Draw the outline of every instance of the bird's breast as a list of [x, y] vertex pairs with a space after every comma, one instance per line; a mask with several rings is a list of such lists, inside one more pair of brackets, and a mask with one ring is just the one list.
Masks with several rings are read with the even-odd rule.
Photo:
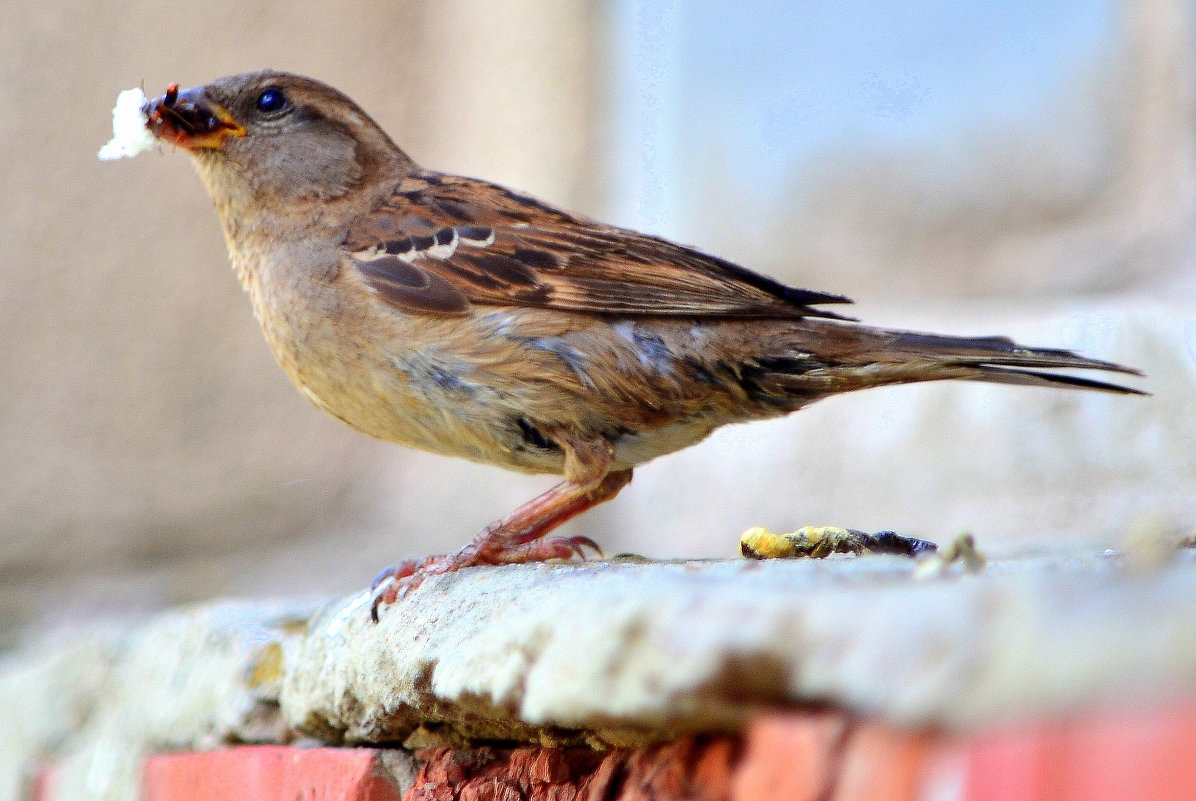
[[540, 310], [480, 308], [468, 315], [448, 316], [403, 313], [386, 306], [341, 262], [302, 264], [273, 256], [238, 264], [267, 341], [283, 369], [312, 404], [366, 434], [399, 444], [530, 472], [560, 473], [565, 455], [549, 434], [566, 428], [584, 438], [601, 437], [611, 442], [618, 467], [629, 467], [698, 442], [719, 425], [737, 418], [726, 391], [701, 362], [689, 327], [610, 321]]
[[[281, 368], [315, 406], [367, 435], [403, 445], [532, 472], [561, 472], [564, 455], [555, 447], [539, 447], [525, 432], [527, 410], [554, 393], [528, 391], [526, 367], [517, 354], [521, 347], [517, 342], [491, 338], [468, 319], [442, 319], [398, 314], [383, 308], [350, 272], [311, 268], [297, 273], [293, 264], [261, 259], [237, 269], [249, 277], [245, 285], [265, 337]], [[558, 410], [569, 404], [557, 402]]]

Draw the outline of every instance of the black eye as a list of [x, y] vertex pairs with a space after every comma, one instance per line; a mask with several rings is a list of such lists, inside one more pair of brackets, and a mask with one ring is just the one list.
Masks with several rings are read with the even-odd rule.
[[256, 102], [256, 106], [258, 110], [266, 113], [274, 113], [280, 111], [286, 107], [288, 103], [287, 99], [281, 90], [274, 88], [270, 88], [263, 91], [259, 96]]

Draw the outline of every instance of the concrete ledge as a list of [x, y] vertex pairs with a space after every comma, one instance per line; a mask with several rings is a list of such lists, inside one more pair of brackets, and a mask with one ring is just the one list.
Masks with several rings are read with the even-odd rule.
[[247, 743], [470, 748], [476, 741], [629, 750], [678, 741], [689, 735], [739, 737], [756, 716], [796, 705], [816, 706], [888, 731], [933, 732], [977, 738], [1012, 723], [1031, 728], [1068, 716], [1187, 699], [1196, 683], [1196, 550], [1168, 548], [1144, 554], [994, 561], [978, 576], [951, 571], [917, 579], [913, 562], [893, 557], [834, 558], [821, 561], [656, 563], [616, 562], [477, 569], [434, 579], [372, 625], [365, 594], [326, 603], [222, 603], [166, 614], [139, 623], [105, 624], [46, 636], [0, 663], [0, 799], [24, 798], [47, 762], [55, 766], [48, 799], [137, 799], [143, 763], [150, 755]]
[[159, 615], [147, 621], [109, 621], [48, 634], [0, 663], [0, 799], [21, 799], [45, 762], [55, 765], [52, 799], [137, 799], [142, 761], [151, 752], [214, 748], [227, 743], [291, 741], [294, 737], [279, 713], [278, 696], [284, 650], [304, 634], [306, 620], [317, 607], [314, 603], [226, 602]]
[[1196, 639], [1189, 628], [1196, 611], [1196, 552], [1184, 551], [1169, 566], [1143, 577], [1130, 576], [1119, 558], [1017, 560], [992, 562], [981, 576], [950, 574], [924, 581], [913, 578], [914, 563], [896, 557], [777, 562], [598, 563], [465, 571], [426, 583], [418, 595], [369, 623], [365, 595], [330, 604], [313, 620], [285, 673], [280, 703], [289, 725], [333, 742], [404, 742], [416, 748], [483, 738], [572, 745], [631, 746], [696, 732], [737, 731], [754, 711], [787, 703], [829, 704], [904, 725], [973, 728], [1074, 710], [1099, 700], [1114, 702], [1190, 687], [1196, 678]]

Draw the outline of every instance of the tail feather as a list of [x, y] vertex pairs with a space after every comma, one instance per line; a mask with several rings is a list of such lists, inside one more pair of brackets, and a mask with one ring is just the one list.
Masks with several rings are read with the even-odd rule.
[[[1096, 371], [1133, 376], [1143, 375], [1139, 370], [1109, 361], [1090, 358], [1068, 350], [1027, 347], [1005, 337], [958, 337], [871, 327], [824, 320], [804, 320], [797, 324], [785, 323], [784, 339], [762, 356], [753, 356], [736, 377], [748, 395], [766, 408], [790, 411], [821, 397], [878, 386], [944, 380], [961, 380], [1034, 386], [1092, 390], [1129, 395], [1150, 394], [1118, 383], [1058, 371]], [[758, 351], [759, 342], [751, 341], [743, 346]]]
[[[1150, 395], [1146, 392], [1117, 384], [1073, 375], [1051, 373], [1034, 370], [1021, 370], [989, 365], [980, 365], [976, 368], [978, 372], [971, 380], [1029, 386], [1065, 387], [1085, 389], [1132, 395]], [[1113, 364], [1112, 368], [1094, 368], [1097, 369], [1112, 369], [1118, 372], [1139, 373]]]
[[1085, 357], [1068, 350], [1025, 347], [1006, 337], [962, 338], [912, 332], [891, 332], [893, 336], [886, 349], [901, 352], [912, 358], [926, 359], [945, 368], [974, 368], [964, 376], [969, 380], [1022, 385], [1068, 387], [1138, 395], [1149, 394], [1139, 390], [1113, 383], [1062, 373], [1043, 372], [1044, 369], [1094, 370], [1141, 376], [1141, 371], [1111, 362]]

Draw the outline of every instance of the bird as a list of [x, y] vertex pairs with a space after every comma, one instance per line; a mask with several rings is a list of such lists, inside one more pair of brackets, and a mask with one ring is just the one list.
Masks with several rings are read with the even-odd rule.
[[797, 288], [700, 250], [575, 214], [494, 183], [419, 167], [350, 97], [321, 82], [296, 74], [269, 70], [226, 77], [183, 91], [175, 84], [140, 108], [150, 135], [188, 152], [220, 218], [232, 265], [278, 364], [317, 408], [376, 439], [529, 473], [562, 475], [564, 481], [490, 525], [455, 553], [404, 561], [375, 579], [371, 616], [410, 593], [429, 577], [473, 566], [584, 557], [599, 546], [587, 537], [548, 537], [557, 526], [618, 494], [639, 464], [696, 444], [723, 425], [780, 417], [831, 395], [873, 387], [948, 379], [1145, 394], [1131, 387], [1059, 371], [1080, 369], [1141, 376], [1135, 369], [1060, 349], [1025, 347], [1003, 336], [963, 337], [872, 327], [826, 307], [852, 302], [840, 295]]

